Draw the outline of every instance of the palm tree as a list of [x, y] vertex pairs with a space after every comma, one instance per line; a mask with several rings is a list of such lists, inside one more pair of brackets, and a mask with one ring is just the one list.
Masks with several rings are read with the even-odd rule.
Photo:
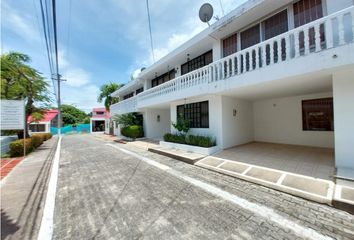
[[100, 93], [98, 96], [97, 101], [101, 103], [104, 99], [104, 104], [107, 111], [109, 111], [111, 105], [118, 102], [119, 100], [118, 98], [112, 97], [111, 98], [111, 94], [123, 86], [115, 83], [110, 82], [110, 83], [102, 85], [100, 88]]

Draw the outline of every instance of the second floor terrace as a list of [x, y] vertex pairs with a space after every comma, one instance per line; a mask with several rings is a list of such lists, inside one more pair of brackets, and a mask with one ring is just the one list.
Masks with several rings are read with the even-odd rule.
[[[168, 102], [201, 95], [206, 94], [216, 94], [259, 82], [271, 81], [288, 77], [342, 66], [343, 65], [354, 64], [354, 7], [351, 6], [300, 26], [253, 45], [237, 51], [220, 59], [218, 59], [202, 67], [182, 75], [178, 75], [170, 80], [149, 88], [133, 97], [134, 99], [128, 99], [118, 103], [116, 107], [125, 106], [123, 112], [136, 111], [141, 108], [157, 105], [163, 102]], [[127, 104], [128, 100], [135, 103], [133, 104]], [[129, 109], [128, 105], [135, 107]], [[149, 85], [145, 84], [146, 89]]]

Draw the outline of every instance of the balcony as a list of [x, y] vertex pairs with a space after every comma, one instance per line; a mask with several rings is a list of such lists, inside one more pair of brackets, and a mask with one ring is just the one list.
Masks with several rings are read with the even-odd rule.
[[354, 63], [353, 57], [347, 57], [338, 62], [328, 61], [324, 59], [325, 55], [336, 56], [338, 48], [345, 47], [342, 51], [344, 55], [348, 56], [348, 50], [354, 53], [354, 7], [350, 7], [343, 10], [317, 20], [287, 32], [226, 57], [216, 61], [206, 66], [174, 79], [158, 86], [149, 89], [131, 98], [122, 101], [111, 106], [111, 115], [135, 112], [139, 109], [145, 107], [153, 106], [172, 101], [209, 94], [219, 93], [235, 89], [239, 86], [243, 86], [258, 81], [269, 81], [286, 76], [298, 74], [302, 71], [313, 71], [324, 68], [342, 64]]
[[[354, 7], [350, 7], [302, 26], [284, 33], [214, 62], [208, 65], [153, 88], [147, 90], [138, 95], [137, 107], [139, 108], [157, 105], [166, 102], [207, 94], [218, 93], [237, 88], [242, 82], [243, 86], [259, 79], [266, 80], [271, 80], [289, 75], [290, 73], [297, 74], [302, 71], [313, 71], [327, 67], [329, 68], [341, 64], [347, 64], [353, 60], [352, 57], [348, 57], [348, 49], [354, 53]], [[344, 57], [339, 62], [327, 61], [322, 57], [327, 53], [332, 57], [337, 52], [329, 52], [334, 49], [337, 50], [343, 46], [347, 47], [342, 50]]]
[[110, 106], [110, 110], [111, 116], [112, 116], [116, 114], [123, 114], [131, 112], [136, 112], [137, 110], [137, 96], [135, 96], [117, 103]]

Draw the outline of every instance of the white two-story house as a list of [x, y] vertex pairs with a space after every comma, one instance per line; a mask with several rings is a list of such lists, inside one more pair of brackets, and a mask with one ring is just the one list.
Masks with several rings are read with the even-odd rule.
[[143, 115], [145, 136], [151, 138], [161, 138], [166, 133], [175, 131], [171, 124], [181, 114], [190, 121], [191, 133], [215, 137], [217, 146], [223, 149], [255, 141], [329, 148], [335, 149], [335, 163], [338, 175], [354, 179], [354, 4], [353, 0], [249, 0], [141, 72], [137, 79], [133, 80], [111, 95], [120, 98], [120, 102], [111, 106], [111, 115], [133, 112], [139, 112]]

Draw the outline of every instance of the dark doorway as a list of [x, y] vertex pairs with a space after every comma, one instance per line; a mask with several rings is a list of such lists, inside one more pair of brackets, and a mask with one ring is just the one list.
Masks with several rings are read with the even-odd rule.
[[105, 121], [103, 120], [93, 120], [92, 123], [92, 132], [101, 132], [105, 131]]

